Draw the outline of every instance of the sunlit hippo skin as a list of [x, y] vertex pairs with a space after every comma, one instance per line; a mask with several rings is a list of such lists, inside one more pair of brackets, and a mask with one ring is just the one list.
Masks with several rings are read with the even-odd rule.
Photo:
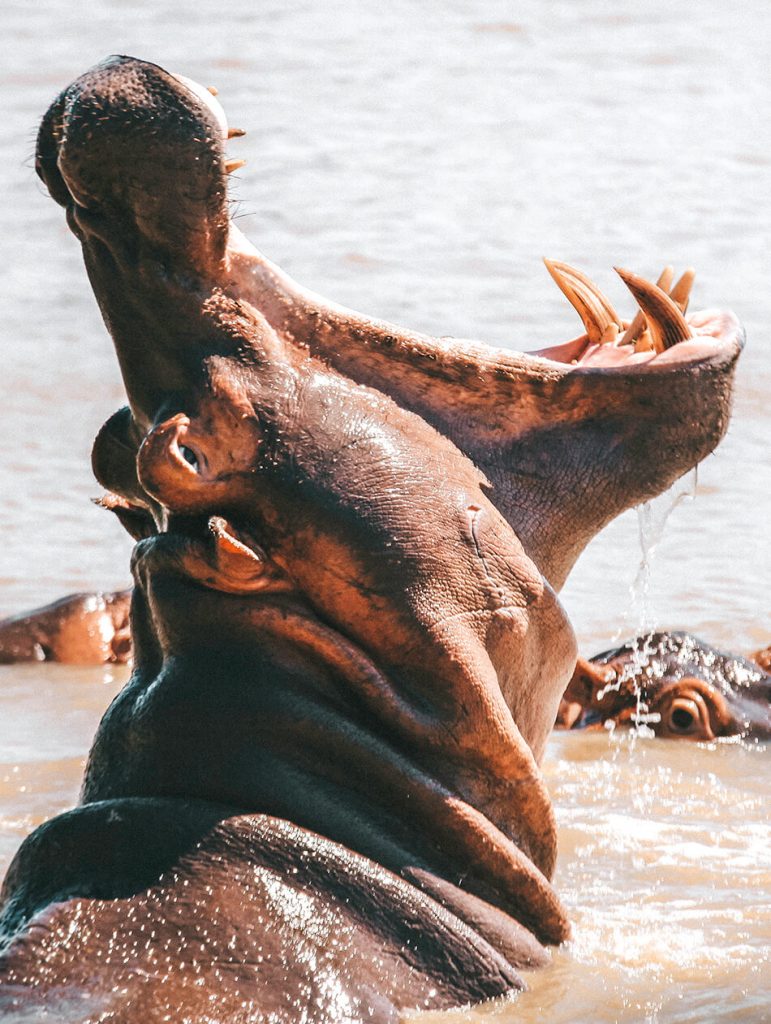
[[726, 737], [767, 740], [771, 737], [771, 676], [754, 660], [722, 652], [686, 632], [657, 632], [639, 636], [621, 646], [594, 656], [590, 661], [579, 658], [561, 703], [557, 719], [557, 728], [601, 728], [608, 722], [623, 725], [645, 724], [662, 738], [708, 741]]
[[40, 608], [0, 621], [0, 665], [34, 661], [79, 665], [124, 664], [131, 658], [131, 640], [129, 622], [130, 590], [116, 592], [74, 593]]
[[[47, 605], [0, 620], [0, 665], [30, 662], [49, 662], [85, 666], [130, 663], [132, 654], [130, 619], [131, 589], [118, 591], [98, 591], [70, 594]], [[126, 530], [138, 541], [156, 532], [153, 520], [148, 509], [130, 506], [116, 495], [107, 495], [98, 502], [118, 516]]]
[[771, 672], [771, 645], [770, 645], [753, 653], [751, 657], [764, 671]]
[[620, 511], [658, 493], [710, 452], [725, 432], [741, 331], [731, 314], [702, 313], [685, 321], [675, 300], [631, 274], [624, 277], [647, 313], [646, 344], [619, 344], [628, 326], [589, 282], [562, 264], [549, 267], [582, 315], [587, 332], [572, 342], [529, 356], [418, 334], [350, 312], [302, 289], [258, 253], [228, 222], [225, 114], [205, 91], [152, 65], [121, 56], [96, 67], [62, 93], [43, 119], [37, 146], [37, 169], [80, 242], [90, 279], [117, 352], [130, 404], [105, 423], [94, 445], [93, 466], [117, 515], [155, 523], [133, 552], [134, 674], [99, 726], [87, 767], [80, 806], [36, 830], [20, 849], [4, 885], [0, 922], [9, 943], [0, 964], [2, 1019], [45, 1011], [61, 1020], [396, 1021], [406, 1009], [455, 1006], [517, 991], [519, 966], [543, 963], [545, 946], [568, 938], [569, 920], [551, 883], [556, 853], [555, 819], [538, 765], [576, 656], [574, 636], [556, 594], [588, 539]]

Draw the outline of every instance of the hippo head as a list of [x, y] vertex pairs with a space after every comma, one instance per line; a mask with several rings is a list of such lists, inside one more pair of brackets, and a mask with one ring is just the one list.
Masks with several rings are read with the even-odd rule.
[[135, 536], [135, 673], [102, 722], [88, 766], [83, 800], [149, 795], [210, 800], [278, 815], [330, 837], [431, 888], [447, 878], [525, 923], [545, 942], [567, 936], [565, 915], [549, 884], [555, 857], [555, 824], [537, 765], [575, 658], [574, 637], [555, 594], [586, 542], [617, 513], [662, 491], [713, 449], [727, 426], [733, 370], [741, 345], [741, 329], [729, 313], [682, 315], [686, 297], [624, 274], [645, 315], [629, 326], [583, 276], [559, 263], [549, 268], [582, 316], [586, 334], [530, 356], [414, 333], [353, 313], [302, 289], [258, 253], [228, 221], [226, 141], [230, 133], [218, 102], [191, 82], [133, 58], [113, 57], [78, 79], [53, 103], [40, 128], [36, 167], [81, 243], [90, 279], [117, 350], [130, 404], [101, 430], [94, 448], [94, 473], [110, 493], [105, 500]]
[[771, 736], [771, 677], [756, 661], [722, 652], [685, 632], [655, 632], [637, 637], [621, 646], [597, 655], [589, 661], [579, 659], [564, 696], [557, 722], [564, 728], [601, 727], [606, 721], [621, 725], [645, 724], [662, 738], [707, 741], [730, 737], [742, 737], [749, 740], [768, 740]]

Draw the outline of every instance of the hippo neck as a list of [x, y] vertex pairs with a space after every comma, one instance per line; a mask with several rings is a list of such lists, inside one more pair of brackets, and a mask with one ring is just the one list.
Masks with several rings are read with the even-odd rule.
[[[402, 686], [385, 677], [362, 650], [288, 600], [260, 603], [230, 599], [230, 615], [212, 614], [205, 594], [194, 612], [201, 646], [176, 648], [164, 638], [160, 646], [146, 613], [145, 597], [138, 586], [133, 613], [137, 664], [131, 680], [104, 716], [89, 759], [82, 797], [85, 804], [114, 797], [169, 796], [208, 800], [281, 817], [332, 839], [429, 888], [432, 877], [454, 884], [497, 907], [530, 929], [541, 942], [561, 942], [568, 934], [567, 918], [548, 880], [554, 865], [555, 829], [547, 792], [525, 745], [497, 753], [497, 763], [510, 762], [508, 778], [480, 778], [478, 764], [464, 765], [451, 742], [445, 759], [434, 741], [429, 757], [421, 745], [423, 709], [394, 721], [393, 703], [407, 704]], [[170, 599], [190, 610], [191, 601], [179, 600], [190, 585], [165, 582], [154, 587], [153, 604]], [[221, 605], [223, 594], [212, 594], [212, 604]]]

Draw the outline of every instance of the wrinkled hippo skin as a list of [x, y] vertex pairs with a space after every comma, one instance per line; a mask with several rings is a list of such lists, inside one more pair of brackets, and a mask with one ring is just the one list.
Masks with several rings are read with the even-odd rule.
[[[48, 907], [14, 945], [9, 962], [0, 965], [5, 1022], [26, 1005], [24, 981], [32, 975], [45, 987], [51, 978], [64, 979], [77, 1010], [61, 994], [43, 1005], [56, 1011], [56, 1020], [106, 1019], [133, 1024], [138, 1020], [305, 1020], [316, 1006], [319, 1019], [395, 1019], [392, 1004], [450, 1006], [498, 994], [504, 984], [517, 987], [518, 978], [506, 959], [434, 900], [379, 868], [371, 861], [282, 820], [262, 815], [232, 816], [232, 811], [215, 805], [159, 800], [125, 800], [105, 814], [97, 803], [63, 815], [39, 829], [8, 877], [14, 896], [6, 901], [0, 925], [6, 933], [20, 930], [41, 907]], [[383, 968], [398, 961], [391, 991], [381, 992]], [[537, 944], [523, 934], [519, 942], [538, 955]], [[268, 934], [270, 955], [255, 957], [255, 948], [265, 949]], [[129, 900], [132, 928], [124, 927]], [[356, 986], [347, 984], [354, 963]], [[58, 902], [65, 884], [69, 902]]]
[[579, 658], [561, 704], [557, 719], [557, 728], [600, 728], [609, 720], [620, 726], [644, 723], [660, 737], [704, 741], [733, 736], [765, 740], [771, 738], [771, 677], [754, 654], [753, 660], [720, 651], [686, 632], [658, 632], [639, 636], [621, 646], [599, 654], [588, 660]]
[[131, 592], [127, 590], [116, 592], [81, 593], [70, 595], [38, 609], [0, 621], [0, 664], [36, 661], [46, 661], [77, 665], [125, 664], [130, 658], [131, 650], [129, 615]]
[[557, 848], [554, 816], [538, 765], [576, 656], [574, 636], [556, 594], [587, 541], [620, 511], [661, 491], [713, 449], [725, 431], [742, 331], [730, 313], [696, 313], [687, 326], [669, 300], [652, 299], [661, 351], [598, 344], [596, 323], [574, 341], [529, 356], [418, 334], [340, 308], [301, 288], [258, 253], [228, 221], [224, 113], [206, 92], [150, 64], [119, 56], [91, 70], [62, 93], [42, 120], [35, 167], [80, 241], [89, 277], [118, 355], [130, 405], [106, 422], [95, 442], [92, 464], [111, 508], [134, 536], [133, 676], [105, 714], [91, 750], [79, 807], [35, 831], [18, 853], [2, 891], [2, 924], [8, 945], [0, 963], [0, 1008], [6, 1016], [45, 1010], [60, 1020], [85, 1021], [116, 1010], [115, 1020], [212, 1020], [270, 1022], [393, 1021], [411, 1007], [441, 1008], [517, 991], [519, 965], [543, 963], [545, 946], [569, 937], [568, 918], [551, 884]]

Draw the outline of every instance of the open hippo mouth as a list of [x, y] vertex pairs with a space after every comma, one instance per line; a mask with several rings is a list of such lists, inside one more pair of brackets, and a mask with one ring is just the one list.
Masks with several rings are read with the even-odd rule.
[[[133, 535], [135, 673], [100, 725], [88, 764], [78, 822], [136, 799], [224, 806], [313, 830], [350, 858], [367, 857], [396, 885], [446, 908], [441, 962], [399, 989], [402, 967], [428, 940], [428, 930], [391, 957], [379, 981], [391, 1009], [361, 1018], [391, 1020], [396, 1007], [448, 1005], [505, 991], [516, 983], [510, 965], [538, 961], [537, 943], [559, 943], [570, 934], [566, 915], [550, 883], [556, 854], [554, 818], [538, 765], [576, 655], [574, 636], [556, 594], [583, 546], [616, 513], [661, 491], [713, 449], [726, 429], [741, 329], [729, 313], [700, 313], [685, 320], [690, 274], [673, 286], [668, 270], [657, 287], [623, 271], [641, 312], [628, 323], [585, 277], [561, 263], [548, 268], [581, 316], [586, 333], [572, 342], [527, 355], [412, 332], [345, 310], [300, 287], [264, 258], [228, 221], [226, 140], [233, 135], [218, 102], [189, 81], [132, 58], [114, 56], [65, 89], [43, 118], [36, 167], [81, 242], [89, 276], [118, 355], [130, 405], [107, 421], [94, 444], [94, 468], [112, 507]], [[465, 969], [447, 951], [463, 926], [465, 948], [489, 950]], [[357, 993], [365, 966], [351, 962], [335, 976]], [[355, 1019], [322, 1003], [315, 1020]], [[276, 847], [290, 840], [273, 824]]]

